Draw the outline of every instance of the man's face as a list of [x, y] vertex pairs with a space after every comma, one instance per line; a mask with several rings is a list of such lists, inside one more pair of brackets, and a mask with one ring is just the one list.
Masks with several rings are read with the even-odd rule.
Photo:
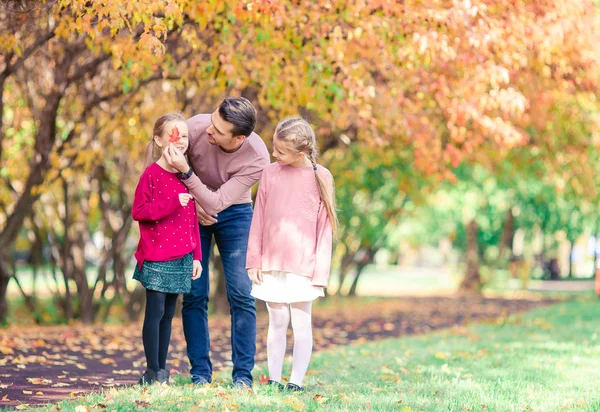
[[[238, 148], [240, 144], [240, 136], [233, 136], [232, 132], [234, 125], [222, 119], [217, 109], [216, 111], [211, 114], [211, 125], [207, 128], [206, 132], [208, 136], [208, 140], [210, 144], [217, 145], [226, 150], [233, 150]], [[241, 141], [243, 143], [243, 135]]]

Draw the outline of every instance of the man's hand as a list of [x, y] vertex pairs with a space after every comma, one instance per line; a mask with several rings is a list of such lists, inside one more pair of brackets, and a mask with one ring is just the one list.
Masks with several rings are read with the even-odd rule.
[[192, 280], [200, 279], [202, 272], [201, 262], [198, 260], [193, 260], [193, 267]]
[[201, 206], [196, 202], [196, 211], [199, 221], [199, 223], [203, 226], [209, 226], [214, 224], [218, 222], [216, 218], [212, 216], [207, 214]]
[[169, 143], [168, 147], [164, 149], [163, 154], [166, 160], [169, 165], [177, 170], [182, 173], [188, 172], [190, 168], [185, 157], [183, 153], [172, 144], [174, 143]]
[[261, 285], [262, 281], [262, 270], [259, 268], [249, 268], [248, 271], [248, 275], [253, 284]]

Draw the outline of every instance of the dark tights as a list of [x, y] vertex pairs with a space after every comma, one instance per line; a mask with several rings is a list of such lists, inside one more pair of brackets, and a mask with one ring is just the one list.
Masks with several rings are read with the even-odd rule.
[[176, 308], [177, 294], [164, 293], [150, 290], [146, 290], [146, 304], [145, 315], [142, 333], [144, 349], [147, 362], [147, 368], [156, 371], [160, 369], [165, 369], [171, 333], [171, 326]]

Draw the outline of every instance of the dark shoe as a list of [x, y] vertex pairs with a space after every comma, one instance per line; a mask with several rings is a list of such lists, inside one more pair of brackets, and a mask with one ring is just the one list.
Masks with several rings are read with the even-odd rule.
[[207, 385], [211, 382], [209, 380], [202, 376], [196, 375], [192, 375], [191, 377], [193, 385], [204, 386], [202, 385]]
[[297, 392], [303, 392], [304, 390], [304, 388], [298, 385], [292, 383], [288, 383], [286, 387], [286, 388], [288, 391]]
[[251, 389], [252, 387], [252, 382], [245, 379], [238, 379], [233, 381], [234, 387], [235, 387], [239, 389]]
[[147, 369], [144, 373], [140, 379], [138, 383], [141, 385], [150, 385], [156, 382], [157, 380], [157, 371]]
[[272, 386], [279, 390], [284, 390], [285, 388], [285, 386], [279, 382], [272, 380], [268, 380], [267, 385]]
[[169, 371], [168, 371], [164, 369], [159, 369], [157, 373], [157, 377], [156, 379], [158, 383], [162, 383], [169, 384], [169, 379], [170, 375]]

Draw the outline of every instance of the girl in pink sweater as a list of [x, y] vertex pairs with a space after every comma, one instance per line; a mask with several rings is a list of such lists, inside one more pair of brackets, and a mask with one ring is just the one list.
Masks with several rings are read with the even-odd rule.
[[196, 216], [194, 202], [186, 187], [177, 176], [176, 172], [166, 162], [163, 152], [169, 145], [173, 145], [184, 153], [188, 147], [188, 128], [184, 117], [176, 113], [161, 116], [155, 123], [153, 138], [148, 147], [148, 166], [142, 175], [136, 189], [132, 210], [133, 219], [139, 222], [140, 232], [140, 239], [135, 256], [138, 262], [135, 269], [133, 278], [139, 281], [146, 289], [146, 308], [142, 334], [144, 350], [148, 368], [140, 379], [139, 384], [150, 384], [155, 382], [168, 383], [169, 373], [166, 367], [166, 362], [171, 332], [171, 323], [175, 312], [178, 293], [189, 293], [192, 279], [198, 279], [201, 274], [201, 250], [199, 226]]
[[286, 348], [286, 332], [291, 319], [294, 336], [292, 371], [287, 390], [303, 391], [302, 384], [309, 363], [313, 344], [311, 317], [312, 300], [324, 295], [324, 288], [328, 285], [332, 248], [332, 238], [337, 226], [334, 195], [334, 183], [331, 173], [324, 167], [316, 164], [317, 150], [315, 135], [308, 122], [301, 118], [289, 118], [279, 122], [273, 136], [273, 156], [277, 161], [264, 168], [259, 186], [250, 233], [246, 264], [249, 276], [253, 283], [252, 295], [266, 302], [269, 315], [267, 346], [269, 383], [282, 388], [281, 379], [283, 362]]

